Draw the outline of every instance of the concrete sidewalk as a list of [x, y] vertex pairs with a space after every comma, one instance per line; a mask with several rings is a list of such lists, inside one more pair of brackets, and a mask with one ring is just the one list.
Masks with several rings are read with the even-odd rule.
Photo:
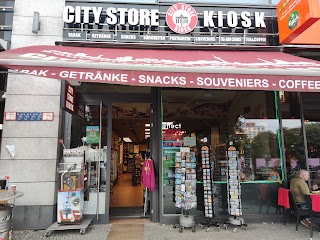
[[[37, 240], [41, 239], [60, 240], [72, 240], [81, 239], [98, 240], [107, 240], [109, 234], [111, 239], [127, 240], [125, 239], [136, 240], [192, 240], [196, 239], [201, 240], [217, 239], [222, 240], [226, 239], [239, 240], [273, 240], [277, 239], [284, 240], [298, 240], [309, 239], [309, 229], [308, 229], [300, 224], [298, 232], [295, 232], [295, 225], [291, 223], [286, 226], [279, 224], [266, 223], [262, 224], [249, 224], [247, 231], [243, 228], [238, 228], [234, 234], [233, 230], [233, 226], [225, 230], [222, 225], [220, 230], [213, 227], [209, 229], [209, 232], [206, 232], [206, 228], [201, 229], [198, 225], [194, 234], [190, 229], [186, 229], [181, 233], [171, 225], [162, 225], [154, 223], [128, 224], [121, 224], [124, 232], [127, 232], [127, 236], [119, 234], [117, 238], [111, 237], [116, 232], [111, 232], [113, 228], [119, 230], [118, 223], [113, 224], [103, 225], [90, 225], [85, 234], [81, 235], [78, 230], [58, 231], [53, 232], [49, 238], [45, 236], [46, 231], [44, 230], [35, 231], [31, 230], [14, 232], [14, 240]], [[144, 234], [136, 235], [132, 225], [139, 225], [139, 229], [142, 229], [143, 233]], [[320, 234], [318, 233], [318, 229], [315, 229], [313, 239], [320, 239]]]

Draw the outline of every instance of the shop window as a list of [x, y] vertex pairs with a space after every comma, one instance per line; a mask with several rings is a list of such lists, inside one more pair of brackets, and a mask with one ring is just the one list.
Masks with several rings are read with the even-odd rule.
[[[205, 143], [210, 149], [210, 159], [212, 166], [213, 191], [217, 199], [215, 208], [217, 214], [227, 214], [226, 196], [227, 192], [226, 188], [227, 172], [226, 150], [231, 140], [238, 151], [240, 169], [242, 178], [243, 206], [243, 213], [274, 213], [279, 212], [276, 205], [276, 193], [280, 183], [284, 178], [281, 150], [279, 148], [280, 141], [279, 122], [277, 111], [277, 96], [274, 92], [254, 91], [197, 90], [175, 89], [166, 89], [162, 91], [163, 105], [163, 129], [162, 168], [163, 214], [179, 214], [181, 210], [175, 207], [175, 153], [182, 147], [187, 147], [191, 152], [195, 152], [197, 165], [197, 208], [190, 210], [190, 214], [203, 216], [203, 202], [202, 169], [200, 149]], [[185, 144], [186, 138], [195, 140], [193, 144]]]
[[288, 177], [289, 180], [296, 174], [298, 170], [302, 168], [305, 169], [306, 167], [306, 160], [304, 150], [303, 132], [301, 119], [300, 108], [300, 99], [298, 93], [293, 93], [286, 92], [281, 94], [281, 98], [280, 109], [282, 117], [282, 122], [284, 143], [285, 159]]
[[307, 148], [307, 162], [310, 173], [311, 184], [315, 183], [320, 186], [320, 93], [302, 93], [302, 98], [304, 114], [304, 125], [306, 134]]

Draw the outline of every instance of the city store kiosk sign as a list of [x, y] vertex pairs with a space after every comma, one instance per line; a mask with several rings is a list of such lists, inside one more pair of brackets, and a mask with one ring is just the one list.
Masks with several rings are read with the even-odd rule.
[[[90, 32], [84, 31], [64, 30], [64, 40], [116, 41], [129, 42], [156, 42], [161, 43], [181, 42], [190, 43], [193, 41], [197, 44], [209, 43], [220, 44], [261, 44], [266, 45], [266, 37], [260, 36], [226, 35], [222, 36], [216, 35], [197, 35], [192, 37], [189, 33], [193, 31], [198, 23], [198, 14], [203, 14], [203, 22], [201, 27], [207, 27], [208, 29], [228, 27], [231, 28], [239, 27], [246, 28], [266, 28], [264, 17], [264, 12], [259, 12], [251, 13], [245, 10], [239, 14], [233, 10], [227, 12], [206, 10], [200, 13], [197, 13], [193, 7], [187, 4], [178, 3], [171, 6], [166, 13], [166, 24], [173, 32], [181, 35], [177, 35], [153, 34], [124, 33], [118, 32], [115, 36], [115, 32], [100, 32], [92, 29]], [[160, 27], [160, 13], [158, 9], [142, 9], [119, 7], [110, 7], [106, 8], [94, 6], [64, 6], [63, 19], [66, 24], [102, 24], [126, 26], [137, 26]]]

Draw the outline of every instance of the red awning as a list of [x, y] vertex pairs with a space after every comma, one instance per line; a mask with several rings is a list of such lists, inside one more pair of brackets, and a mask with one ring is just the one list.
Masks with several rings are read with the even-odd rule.
[[89, 82], [121, 84], [125, 85], [192, 88], [223, 89], [237, 89], [300, 91], [311, 91], [316, 92], [320, 91], [320, 62], [294, 56], [280, 52], [240, 51], [181, 50], [98, 48], [93, 48], [62, 46], [31, 46], [7, 51], [0, 52], [0, 65], [24, 73], [42, 77]]

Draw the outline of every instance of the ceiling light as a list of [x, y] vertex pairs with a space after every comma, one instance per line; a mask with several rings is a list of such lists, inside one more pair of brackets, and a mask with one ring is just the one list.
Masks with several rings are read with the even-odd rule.
[[145, 129], [145, 132], [150, 132], [150, 129]]
[[145, 124], [145, 127], [150, 127], [150, 124]]
[[132, 142], [132, 140], [128, 137], [124, 137], [123, 140], [125, 142]]

